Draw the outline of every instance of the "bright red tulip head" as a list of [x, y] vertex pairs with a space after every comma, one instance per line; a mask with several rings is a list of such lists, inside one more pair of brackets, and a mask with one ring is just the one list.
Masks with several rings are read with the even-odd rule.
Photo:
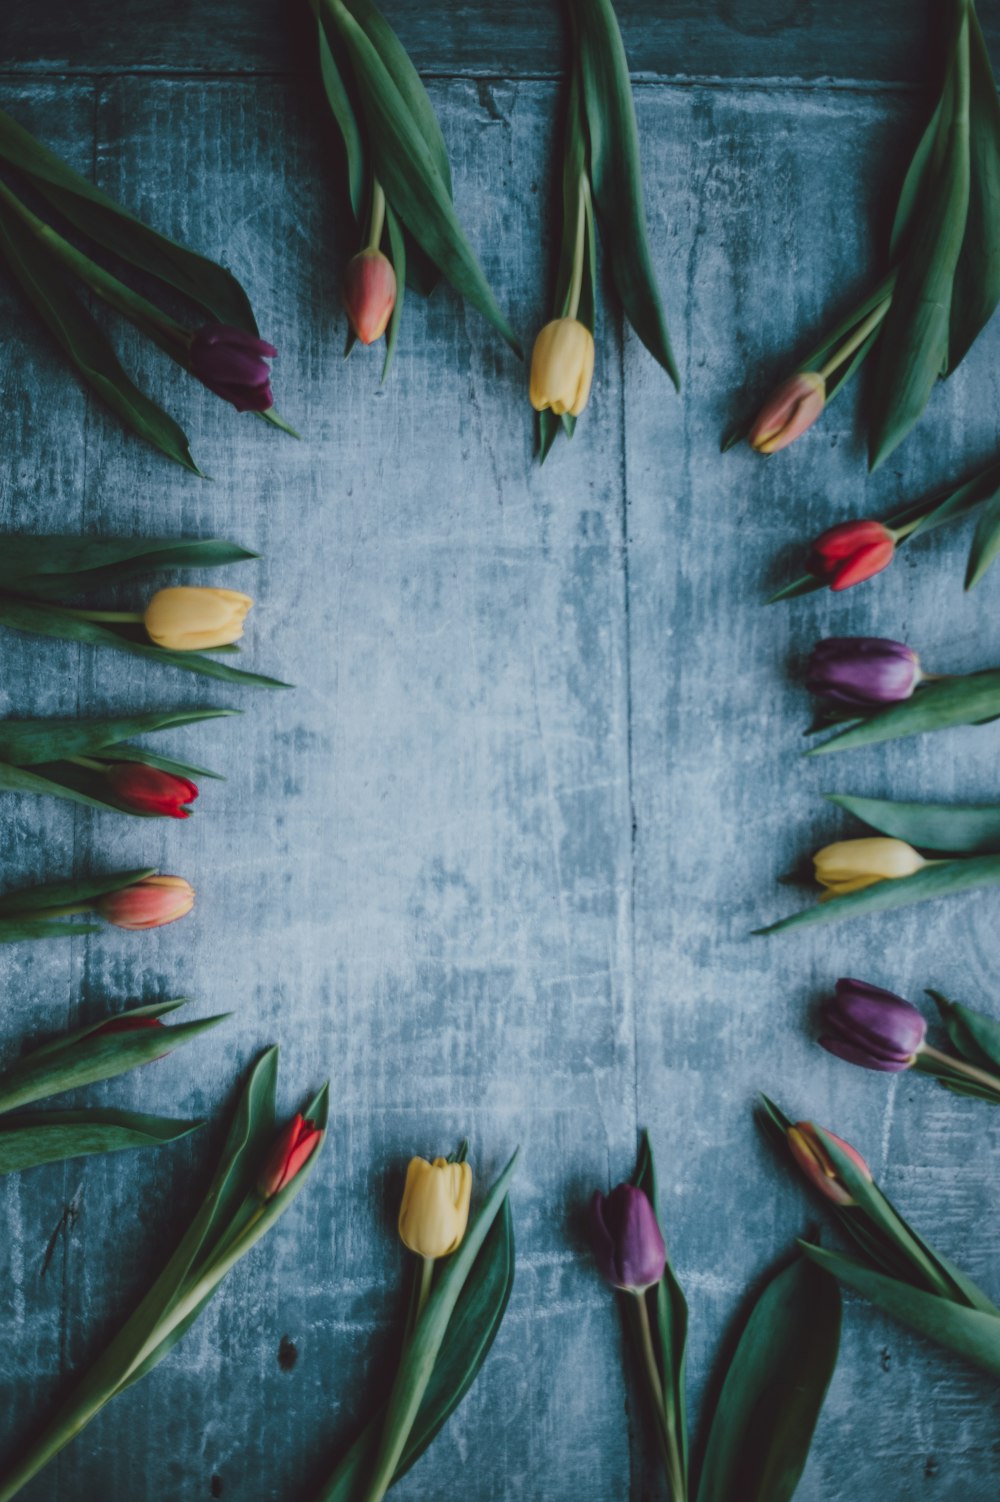
[[798, 373], [781, 384], [766, 401], [748, 435], [748, 441], [757, 452], [767, 454], [776, 452], [788, 446], [814, 423], [823, 412], [825, 404], [825, 380], [819, 372], [804, 371]]
[[154, 875], [123, 889], [105, 894], [97, 900], [95, 907], [102, 917], [115, 926], [130, 930], [143, 930], [165, 925], [178, 920], [191, 911], [195, 900], [194, 890], [183, 877]]
[[343, 301], [353, 331], [363, 344], [368, 345], [380, 338], [386, 329], [396, 301], [397, 285], [393, 266], [381, 251], [369, 248], [354, 256], [346, 268], [343, 285]]
[[[815, 1188], [835, 1204], [842, 1207], [853, 1205], [855, 1201], [837, 1176], [836, 1169], [819, 1133], [812, 1123], [800, 1122], [787, 1131], [787, 1143], [796, 1163]], [[824, 1132], [852, 1162], [869, 1181], [873, 1178], [866, 1162], [852, 1146], [831, 1132]]]
[[813, 544], [809, 564], [809, 571], [828, 584], [832, 590], [839, 591], [864, 581], [886, 568], [893, 559], [895, 548], [895, 535], [879, 521], [867, 519], [836, 525], [820, 535]]
[[145, 814], [166, 816], [181, 819], [187, 818], [191, 811], [187, 806], [198, 797], [198, 787], [188, 779], [139, 763], [119, 763], [109, 768], [106, 777], [116, 797], [131, 810]]
[[318, 1146], [324, 1134], [314, 1123], [297, 1113], [276, 1139], [261, 1169], [257, 1183], [259, 1192], [265, 1199], [269, 1199], [284, 1189], [299, 1173]]

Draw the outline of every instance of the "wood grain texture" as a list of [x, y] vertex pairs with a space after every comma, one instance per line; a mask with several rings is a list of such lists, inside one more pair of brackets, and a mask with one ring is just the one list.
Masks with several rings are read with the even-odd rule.
[[[808, 1223], [805, 1202], [756, 1140], [751, 1113], [757, 1088], [854, 1139], [908, 1216], [995, 1293], [996, 1124], [985, 1107], [953, 1100], [922, 1078], [886, 1082], [825, 1057], [813, 1044], [813, 1005], [841, 972], [918, 994], [924, 985], [996, 1009], [995, 893], [824, 932], [751, 940], [748, 931], [796, 902], [775, 878], [844, 824], [819, 791], [995, 799], [999, 727], [962, 730], [810, 764], [798, 760], [808, 705], [789, 678], [816, 636], [835, 630], [899, 635], [945, 671], [1000, 663], [999, 574], [962, 596], [966, 528], [934, 534], [868, 587], [764, 610], [759, 602], [809, 534], [834, 520], [910, 500], [998, 450], [1000, 324], [990, 329], [887, 468], [868, 482], [850, 394], [786, 456], [718, 455], [720, 430], [874, 266], [892, 184], [921, 121], [915, 101], [879, 90], [642, 86], [639, 119], [654, 250], [686, 389], [680, 400], [605, 299], [594, 398], [573, 442], [533, 469], [524, 373], [483, 322], [445, 292], [409, 301], [391, 383], [379, 391], [377, 353], [343, 359], [337, 273], [352, 246], [331, 140], [311, 89], [282, 78], [152, 78], [147, 72], [284, 71], [299, 65], [262, 9], [218, 1], [214, 16], [130, 5], [131, 20], [20, 5], [0, 22], [12, 68], [103, 74], [99, 79], [8, 78], [0, 102], [151, 223], [229, 264], [249, 289], [265, 335], [279, 344], [275, 393], [302, 444], [236, 415], [111, 321], [126, 363], [183, 422], [212, 484], [175, 471], [87, 400], [4, 285], [0, 370], [8, 437], [0, 480], [2, 527], [230, 537], [266, 554], [224, 580], [257, 596], [246, 641], [250, 665], [297, 682], [295, 694], [249, 694], [62, 645], [2, 638], [2, 714], [236, 704], [246, 713], [157, 741], [227, 773], [186, 825], [141, 823], [34, 800], [2, 800], [3, 883], [149, 862], [188, 876], [200, 892], [195, 914], [170, 929], [0, 950], [4, 1049], [131, 999], [190, 993], [197, 1011], [237, 1010], [224, 1032], [86, 1098], [214, 1118], [206, 1132], [169, 1150], [38, 1170], [0, 1185], [0, 1268], [11, 1311], [0, 1357], [0, 1452], [6, 1453], [131, 1306], [196, 1200], [240, 1069], [267, 1042], [282, 1042], [282, 1106], [290, 1112], [329, 1073], [333, 1105], [325, 1161], [292, 1212], [231, 1277], [177, 1352], [105, 1413], [24, 1496], [27, 1502], [305, 1499], [387, 1375], [400, 1296], [394, 1217], [406, 1159], [469, 1135], [481, 1183], [523, 1142], [514, 1200], [518, 1280], [501, 1336], [473, 1393], [395, 1495], [424, 1501], [659, 1496], [626, 1395], [615, 1313], [589, 1262], [581, 1213], [592, 1188], [630, 1172], [639, 1125], [652, 1129], [671, 1251], [693, 1308], [692, 1392], [704, 1394], [754, 1281]], [[439, 25], [402, 3], [387, 9], [421, 66], [468, 75], [433, 82], [465, 224], [516, 327], [529, 337], [547, 311], [549, 154], [558, 93], [548, 80], [473, 75], [551, 70], [551, 15], [485, 33], [480, 10], [448, 6]], [[800, 1499], [992, 1498], [997, 1491], [994, 1388], [856, 1302]], [[853, 7], [790, 6], [712, 6], [694, 68], [669, 60], [692, 47], [694, 7], [621, 8], [634, 66], [648, 72], [914, 79], [912, 8], [883, 2], [866, 51]]]

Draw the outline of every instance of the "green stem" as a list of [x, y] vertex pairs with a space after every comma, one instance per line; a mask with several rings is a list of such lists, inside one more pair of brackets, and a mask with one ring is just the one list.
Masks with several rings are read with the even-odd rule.
[[100, 611], [78, 609], [61, 606], [50, 606], [49, 608], [79, 619], [88, 620], [100, 623], [141, 623], [144, 619], [143, 613], [137, 612]]
[[590, 187], [586, 172], [581, 172], [579, 182], [578, 211], [571, 280], [565, 317], [575, 319], [578, 311], [582, 290], [585, 253], [587, 216], [590, 202]]
[[384, 225], [386, 204], [384, 191], [377, 178], [373, 177], [368, 239], [365, 249], [369, 251], [378, 250], [382, 237]]
[[108, 764], [89, 757], [81, 756], [72, 756], [63, 758], [66, 763], [78, 766], [82, 768], [103, 774], [106, 774], [109, 769]]
[[667, 1418], [663, 1386], [656, 1361], [645, 1291], [631, 1295], [636, 1299], [641, 1348], [644, 1369], [656, 1418], [656, 1432], [672, 1502], [685, 1502], [686, 1490], [674, 1426]]
[[891, 304], [892, 298], [890, 294], [882, 300], [855, 329], [845, 341], [819, 370], [818, 374], [826, 381], [841, 365], [845, 363], [865, 341], [886, 315]]
[[37, 919], [41, 921], [46, 921], [93, 912], [96, 905], [91, 901], [51, 908], [42, 909], [23, 914], [25, 918]]
[[[942, 1067], [947, 1074], [966, 1078], [990, 1090], [1000, 1098], [1000, 1077], [986, 1071], [925, 1044], [918, 1052], [916, 1067], [920, 1067], [920, 1059], [925, 1058]], [[927, 1071], [939, 1075], [939, 1069]]]

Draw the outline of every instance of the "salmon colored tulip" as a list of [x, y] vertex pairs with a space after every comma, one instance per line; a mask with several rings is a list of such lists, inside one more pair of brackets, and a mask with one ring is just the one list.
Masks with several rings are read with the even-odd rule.
[[296, 1177], [317, 1148], [324, 1134], [312, 1121], [297, 1113], [276, 1139], [258, 1177], [258, 1191], [268, 1199], [279, 1193]]
[[536, 411], [550, 409], [557, 415], [569, 414], [575, 417], [581, 414], [588, 402], [594, 369], [595, 353], [593, 336], [588, 328], [576, 318], [559, 318], [545, 325], [536, 338], [532, 356], [529, 391], [531, 403]]
[[463, 1239], [467, 1226], [471, 1201], [472, 1173], [468, 1162], [450, 1163], [440, 1157], [431, 1162], [415, 1156], [409, 1162], [398, 1222], [399, 1235], [409, 1250], [426, 1259], [437, 1259], [455, 1251]]
[[142, 813], [186, 819], [191, 811], [187, 806], [199, 796], [197, 786], [188, 779], [144, 764], [128, 762], [114, 765], [107, 770], [107, 779], [116, 797], [131, 810]]
[[353, 257], [346, 268], [343, 286], [343, 301], [353, 331], [363, 344], [370, 345], [384, 334], [396, 302], [397, 284], [393, 265], [380, 250], [368, 248]]
[[220, 588], [180, 586], [159, 590], [148, 603], [143, 619], [148, 636], [157, 646], [176, 651], [200, 651], [231, 644], [242, 638], [244, 620], [253, 604], [251, 597], [239, 592]]
[[820, 849], [813, 858], [815, 879], [826, 891], [822, 900], [861, 890], [881, 881], [905, 878], [915, 874], [929, 863], [906, 842], [894, 838], [878, 836], [836, 842]]
[[748, 440], [757, 453], [770, 454], [786, 448], [814, 423], [823, 412], [826, 398], [826, 384], [823, 375], [817, 372], [806, 371], [798, 373], [780, 385], [766, 401], [748, 435]]
[[[815, 1126], [807, 1122], [799, 1122], [787, 1132], [788, 1146], [797, 1164], [813, 1185], [827, 1198], [837, 1205], [848, 1206], [856, 1203], [838, 1177], [831, 1158]], [[867, 1164], [860, 1154], [848, 1143], [831, 1132], [826, 1134], [870, 1182], [872, 1176]]]
[[880, 522], [869, 519], [835, 525], [819, 536], [813, 544], [809, 562], [809, 571], [830, 585], [831, 590], [837, 592], [864, 581], [885, 569], [893, 560], [897, 536]]
[[123, 889], [103, 895], [94, 904], [100, 915], [113, 925], [128, 930], [143, 930], [165, 925], [180, 919], [192, 910], [195, 899], [194, 890], [184, 878], [170, 875], [154, 875]]

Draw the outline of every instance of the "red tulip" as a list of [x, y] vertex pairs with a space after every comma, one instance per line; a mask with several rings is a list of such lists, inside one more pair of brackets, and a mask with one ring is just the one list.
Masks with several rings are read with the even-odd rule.
[[765, 402], [748, 435], [748, 441], [757, 452], [768, 454], [776, 452], [788, 446], [819, 418], [825, 407], [825, 379], [819, 372], [804, 371], [799, 373], [782, 383]]
[[258, 1190], [267, 1200], [285, 1188], [299, 1173], [318, 1146], [324, 1133], [298, 1112], [276, 1139], [258, 1177]]
[[128, 887], [103, 895], [95, 904], [97, 911], [109, 922], [123, 929], [142, 930], [157, 927], [176, 921], [191, 911], [195, 900], [194, 890], [184, 878], [168, 875], [148, 877]]
[[[833, 1163], [817, 1130], [810, 1122], [800, 1122], [787, 1131], [787, 1142], [794, 1159], [807, 1178], [824, 1196], [839, 1206], [849, 1206], [856, 1202], [838, 1178]], [[831, 1132], [825, 1133], [870, 1182], [872, 1175], [866, 1162], [852, 1146]]]
[[198, 787], [188, 779], [139, 763], [114, 764], [107, 772], [107, 779], [116, 796], [130, 808], [142, 813], [185, 819], [191, 811], [186, 805], [198, 798]]
[[367, 249], [354, 256], [346, 268], [343, 286], [343, 300], [352, 329], [363, 344], [368, 345], [380, 338], [385, 330], [395, 304], [397, 287], [394, 269], [387, 257], [378, 250]]
[[894, 557], [896, 535], [878, 521], [865, 519], [836, 525], [823, 533], [813, 543], [809, 566], [810, 572], [829, 583], [831, 590], [839, 591], [866, 580], [886, 568]]

